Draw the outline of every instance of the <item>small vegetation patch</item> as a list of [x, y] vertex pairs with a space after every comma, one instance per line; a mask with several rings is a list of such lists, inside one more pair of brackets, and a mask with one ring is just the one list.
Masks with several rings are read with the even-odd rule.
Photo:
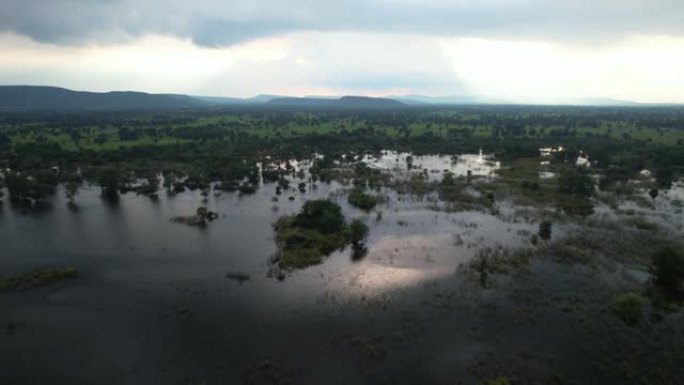
[[67, 266], [65, 267], [54, 267], [34, 270], [33, 272], [12, 277], [0, 279], [0, 293], [5, 293], [25, 291], [33, 288], [47, 285], [74, 278], [78, 275], [78, 271], [75, 267]]
[[540, 223], [538, 232], [538, 236], [542, 239], [547, 241], [551, 239], [552, 231], [552, 223], [549, 221], [544, 221]]
[[613, 300], [611, 306], [613, 311], [621, 320], [630, 325], [636, 325], [643, 319], [643, 309], [645, 301], [643, 297], [636, 293], [626, 293], [616, 296]]
[[346, 221], [339, 205], [329, 200], [313, 200], [306, 202], [299, 214], [281, 217], [274, 225], [274, 229], [276, 236], [276, 243], [279, 249], [272, 259], [272, 263], [279, 268], [287, 270], [305, 267], [321, 263], [322, 259], [334, 251], [342, 248], [348, 244], [359, 245], [368, 233], [368, 229], [365, 224], [359, 221], [352, 222], [353, 226], [347, 225]]
[[631, 218], [626, 222], [631, 225], [632, 225], [638, 229], [640, 230], [649, 231], [654, 231], [658, 230], [658, 225], [654, 223], [647, 220], [646, 218], [640, 216], [638, 217]]
[[229, 272], [226, 274], [226, 278], [229, 279], [234, 280], [241, 284], [246, 281], [250, 280], [250, 276], [244, 273], [238, 272]]
[[185, 216], [178, 216], [171, 219], [172, 222], [180, 223], [185, 224], [191, 226], [206, 226], [210, 222], [218, 218], [218, 214], [214, 212], [208, 210], [204, 207], [199, 207], [197, 210], [195, 215]]
[[271, 359], [265, 359], [258, 364], [254, 373], [253, 374], [252, 382], [258, 383], [281, 384], [290, 384], [295, 371], [280, 358], [273, 358]]
[[360, 188], [356, 188], [351, 191], [348, 196], [348, 202], [352, 205], [366, 211], [370, 211], [378, 204], [382, 202], [382, 197], [377, 195], [372, 195], [367, 193]]
[[366, 358], [377, 359], [383, 357], [386, 353], [386, 349], [383, 344], [381, 339], [377, 338], [372, 339], [361, 336], [355, 336], [349, 339], [350, 345], [356, 349], [359, 354]]
[[508, 377], [504, 376], [500, 376], [493, 379], [486, 380], [483, 385], [512, 385], [513, 383]]

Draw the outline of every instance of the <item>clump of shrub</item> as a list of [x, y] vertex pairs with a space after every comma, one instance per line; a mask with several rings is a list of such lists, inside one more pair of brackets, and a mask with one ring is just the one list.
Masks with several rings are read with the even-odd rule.
[[611, 309], [619, 318], [627, 324], [632, 325], [638, 324], [643, 318], [643, 309], [645, 302], [644, 298], [640, 295], [636, 293], [625, 293], [617, 296], [612, 300]]
[[539, 237], [544, 240], [549, 240], [551, 239], [552, 231], [552, 223], [549, 221], [544, 221], [540, 223], [538, 233]]
[[180, 223], [185, 224], [191, 226], [195, 226], [204, 227], [210, 222], [218, 218], [218, 213], [210, 211], [205, 207], [199, 207], [196, 211], [196, 215], [184, 216], [178, 216], [171, 219], [172, 222]]
[[278, 269], [288, 269], [302, 268], [321, 263], [323, 258], [338, 249], [344, 248], [347, 244], [351, 243], [355, 251], [364, 249], [363, 242], [369, 231], [367, 226], [361, 220], [354, 220], [348, 225], [338, 204], [327, 199], [306, 201], [299, 214], [283, 216], [274, 224], [275, 238], [278, 249], [271, 262]]
[[366, 211], [372, 210], [376, 205], [382, 201], [382, 199], [380, 196], [368, 194], [361, 189], [357, 188], [351, 191], [348, 196], [348, 202], [352, 205]]

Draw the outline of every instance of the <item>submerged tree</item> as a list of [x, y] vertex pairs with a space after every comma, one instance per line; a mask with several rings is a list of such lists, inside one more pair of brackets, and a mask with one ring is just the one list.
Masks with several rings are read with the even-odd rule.
[[156, 199], [160, 180], [159, 176], [153, 172], [149, 172], [146, 176], [146, 182], [139, 186], [137, 190], [139, 194], [145, 195]]
[[67, 180], [64, 186], [65, 190], [65, 195], [67, 199], [67, 204], [70, 209], [77, 209], [78, 207], [74, 201], [75, 197], [78, 193], [78, 191], [83, 181], [81, 177], [77, 175], [71, 175]]
[[355, 245], [362, 243], [367, 237], [369, 233], [369, 229], [367, 225], [360, 219], [355, 219], [349, 224], [350, 234], [350, 242]]
[[367, 252], [367, 248], [364, 241], [367, 237], [369, 233], [369, 228], [362, 220], [358, 219], [354, 219], [349, 226], [349, 231], [350, 233], [349, 238], [352, 245], [352, 260], [358, 260], [364, 257]]
[[119, 190], [122, 184], [124, 179], [120, 170], [113, 166], [107, 166], [99, 170], [97, 174], [97, 184], [101, 187], [102, 195], [109, 198], [114, 198], [118, 197]]
[[652, 258], [653, 268], [652, 266], [653, 279], [653, 283], [664, 291], [668, 296], [679, 297], [682, 293], [682, 284], [684, 281], [684, 257], [680, 251], [670, 246], [662, 248], [655, 253]]
[[343, 230], [345, 223], [344, 216], [339, 205], [329, 200], [312, 200], [305, 203], [300, 213], [296, 217], [295, 222], [297, 226], [310, 229], [315, 229], [324, 233], [331, 233]]
[[58, 182], [58, 178], [54, 171], [48, 170], [38, 170], [31, 174], [27, 174], [16, 172], [11, 172], [6, 175], [5, 182], [10, 195], [14, 199], [32, 201], [37, 201], [42, 199], [54, 192]]
[[363, 189], [359, 188], [355, 188], [349, 193], [347, 201], [352, 205], [361, 209], [365, 211], [370, 211], [379, 203], [381, 199], [379, 196], [367, 194]]

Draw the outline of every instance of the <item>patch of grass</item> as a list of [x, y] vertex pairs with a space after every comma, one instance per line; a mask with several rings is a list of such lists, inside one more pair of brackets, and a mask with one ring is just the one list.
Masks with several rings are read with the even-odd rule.
[[625, 222], [636, 227], [637, 229], [647, 231], [655, 231], [659, 229], [658, 225], [647, 220], [646, 218], [640, 216], [638, 217], [631, 218]]
[[360, 336], [355, 336], [350, 339], [350, 344], [356, 349], [358, 353], [367, 358], [376, 359], [383, 357], [386, 353], [386, 350], [382, 343], [380, 339], [371, 339]]
[[630, 325], [637, 325], [643, 318], [643, 308], [646, 300], [638, 293], [625, 293], [617, 296], [612, 300], [611, 307], [612, 310], [621, 320]]
[[255, 379], [260, 378], [268, 383], [275, 384], [286, 384], [290, 383], [293, 375], [293, 369], [282, 360], [278, 358], [271, 359], [267, 359], [260, 362], [256, 368]]
[[19, 292], [42, 286], [44, 286], [62, 281], [74, 278], [78, 275], [78, 271], [75, 267], [69, 266], [63, 267], [54, 267], [34, 270], [33, 272], [12, 277], [0, 279], [0, 293]]
[[485, 248], [478, 253], [477, 257], [468, 262], [467, 267], [478, 276], [480, 284], [483, 288], [489, 288], [492, 283], [490, 276], [495, 275], [505, 275], [525, 269], [533, 252], [523, 248], [513, 251], [497, 249]]
[[533, 181], [537, 182], [539, 173], [542, 169], [540, 165], [540, 158], [519, 158], [512, 161], [505, 167], [496, 170], [496, 174], [507, 180], [518, 182], [520, 184], [525, 181]]
[[483, 382], [483, 385], [511, 385], [513, 384], [510, 379], [506, 376], [500, 376], [493, 379], [490, 379]]

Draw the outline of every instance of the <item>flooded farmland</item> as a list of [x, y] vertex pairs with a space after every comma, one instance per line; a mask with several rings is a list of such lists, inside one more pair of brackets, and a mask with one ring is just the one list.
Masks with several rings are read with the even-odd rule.
[[[597, 369], [563, 375], [595, 384], [613, 376], [600, 370], [606, 359], [604, 350], [583, 343], [602, 334], [604, 325], [591, 321], [612, 295], [648, 279], [634, 273], [633, 261], [609, 260], [597, 250], [596, 259], [578, 263], [537, 257], [543, 253], [566, 253], [580, 235], [587, 243], [634, 233], [628, 217], [647, 216], [673, 237], [681, 237], [681, 212], [672, 211], [681, 196], [681, 183], [646, 205], [644, 191], [614, 206], [597, 203], [592, 225], [538, 208], [518, 205], [504, 195], [485, 209], [442, 210], [440, 194], [434, 191], [419, 195], [403, 192], [390, 184], [373, 190], [385, 198], [374, 209], [365, 211], [350, 205], [346, 198], [353, 185], [349, 181], [311, 182], [310, 161], [291, 162], [287, 178], [292, 187], [305, 180], [305, 188], [290, 187], [276, 194], [276, 183], [261, 182], [254, 194], [189, 191], [177, 194], [162, 192], [154, 199], [133, 193], [122, 194], [117, 201], [104, 200], [98, 187], [83, 187], [77, 196], [78, 209], [70, 208], [61, 189], [40, 208], [28, 209], [5, 201], [0, 216], [1, 262], [7, 274], [18, 274], [42, 266], [62, 265], [77, 266], [81, 277], [55, 286], [0, 297], [1, 353], [3, 360], [2, 378], [21, 384], [32, 360], [43, 362], [42, 380], [60, 383], [91, 383], [104, 375], [115, 383], [416, 383], [448, 383], [456, 377], [474, 383], [493, 376], [523, 376], [544, 383], [592, 357]], [[332, 253], [320, 264], [290, 271], [281, 280], [269, 275], [269, 260], [277, 251], [272, 224], [284, 215], [296, 214], [307, 200], [328, 199], [339, 204], [347, 220], [358, 218], [368, 225], [367, 251], [361, 259], [353, 258], [350, 246]], [[446, 173], [476, 180], [464, 189], [474, 195], [497, 178], [496, 170], [506, 166], [482, 154], [453, 156], [414, 156], [389, 152], [365, 161], [400, 182], [427, 173], [426, 180], [439, 184]], [[175, 217], [193, 214], [200, 205], [219, 216], [203, 228], [170, 221]], [[541, 220], [555, 218], [550, 240], [537, 240]], [[613, 223], [615, 234], [605, 235], [607, 222]], [[529, 261], [523, 269], [514, 258]], [[645, 239], [659, 239], [650, 231]], [[610, 320], [614, 329], [620, 320]]]

